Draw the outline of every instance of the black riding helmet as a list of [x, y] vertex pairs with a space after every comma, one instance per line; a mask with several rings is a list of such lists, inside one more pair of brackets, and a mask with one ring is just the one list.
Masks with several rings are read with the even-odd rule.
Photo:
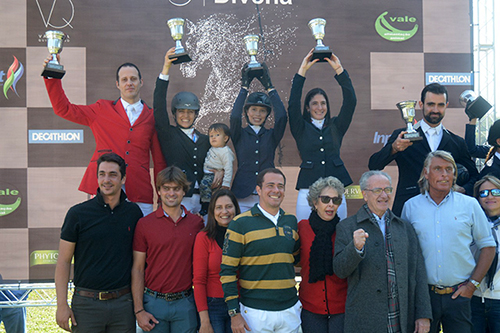
[[174, 119], [177, 125], [176, 113], [177, 109], [195, 110], [196, 113], [195, 120], [198, 114], [200, 108], [200, 104], [197, 96], [193, 93], [183, 91], [185, 92], [180, 92], [175, 95], [172, 100], [171, 105], [171, 111], [174, 117]]
[[270, 99], [268, 95], [262, 92], [252, 92], [247, 98], [244, 105], [244, 112], [247, 123], [251, 124], [248, 116], [247, 111], [250, 106], [258, 106], [265, 107], [267, 110], [267, 115], [265, 121], [264, 119], [264, 124], [271, 111], [272, 107]]

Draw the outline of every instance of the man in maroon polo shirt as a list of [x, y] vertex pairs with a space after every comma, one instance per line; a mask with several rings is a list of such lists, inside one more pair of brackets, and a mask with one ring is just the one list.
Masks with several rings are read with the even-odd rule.
[[134, 237], [133, 247], [132, 290], [136, 319], [142, 331], [175, 332], [196, 332], [197, 324], [196, 308], [192, 291], [192, 255], [195, 236], [204, 227], [202, 218], [192, 214], [180, 204], [190, 185], [184, 173], [178, 167], [172, 166], [163, 170], [157, 175], [156, 188], [161, 201], [161, 206], [154, 212], [138, 221]]

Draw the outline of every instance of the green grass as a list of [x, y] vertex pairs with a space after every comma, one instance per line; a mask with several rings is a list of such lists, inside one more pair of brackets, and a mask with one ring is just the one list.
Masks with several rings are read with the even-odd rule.
[[[55, 319], [56, 307], [54, 306], [48, 306], [40, 307], [27, 307], [27, 317], [26, 322], [27, 328], [27, 332], [32, 333], [57, 333], [66, 332], [58, 327]], [[37, 300], [41, 297], [34, 292], [33, 292], [31, 292], [29, 299], [32, 300]], [[55, 289], [44, 290], [49, 296], [55, 297]], [[5, 333], [5, 329], [3, 323], [0, 326], [0, 333]]]

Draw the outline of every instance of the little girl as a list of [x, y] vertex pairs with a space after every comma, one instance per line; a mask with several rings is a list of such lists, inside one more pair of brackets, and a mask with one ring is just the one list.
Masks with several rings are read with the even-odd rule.
[[[203, 207], [199, 213], [202, 217], [207, 214], [212, 192], [212, 189], [218, 189], [220, 188], [229, 189], [230, 187], [233, 174], [233, 165], [234, 155], [231, 149], [227, 146], [230, 136], [230, 131], [228, 126], [222, 123], [215, 123], [210, 126], [208, 132], [209, 136], [209, 140], [211, 147], [208, 151], [204, 163], [204, 175], [201, 182], [200, 189], [200, 200]], [[224, 170], [224, 176], [221, 184], [213, 184], [214, 174], [212, 170]]]

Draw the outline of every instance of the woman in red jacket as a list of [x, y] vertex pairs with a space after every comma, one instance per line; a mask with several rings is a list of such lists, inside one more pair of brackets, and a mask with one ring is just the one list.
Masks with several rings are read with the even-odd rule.
[[309, 188], [307, 199], [312, 210], [308, 220], [299, 221], [298, 228], [301, 245], [301, 273], [302, 279], [299, 290], [299, 297], [303, 307], [301, 315], [303, 332], [323, 333], [343, 332], [345, 305], [347, 290], [347, 280], [338, 278], [333, 272], [333, 258], [335, 238], [335, 229], [338, 222], [337, 210], [342, 202], [342, 195], [344, 191], [344, 186], [336, 177], [321, 178], [312, 184]]
[[222, 250], [224, 238], [228, 224], [236, 215], [240, 214], [240, 209], [236, 198], [230, 190], [222, 189], [213, 194], [209, 205], [207, 223], [206, 227], [197, 235], [194, 246], [193, 259], [193, 280], [195, 301], [200, 317], [201, 325], [199, 331], [201, 333], [231, 333], [231, 322], [225, 301], [219, 274], [222, 257]]

